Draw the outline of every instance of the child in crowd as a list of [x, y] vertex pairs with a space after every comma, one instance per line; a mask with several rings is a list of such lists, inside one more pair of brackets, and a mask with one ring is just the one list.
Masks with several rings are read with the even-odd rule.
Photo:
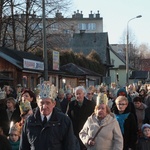
[[8, 139], [7, 138], [4, 134], [2, 127], [0, 127], [0, 150], [12, 150], [11, 146]]
[[143, 137], [140, 138], [137, 145], [137, 150], [150, 150], [150, 124], [143, 124], [141, 129], [143, 134]]
[[145, 114], [145, 109], [148, 107], [142, 102], [142, 98], [138, 96], [139, 97], [134, 97], [133, 101], [135, 108], [137, 118], [138, 126], [138, 135], [140, 138], [142, 134], [141, 129], [143, 122]]
[[11, 127], [9, 133], [9, 138], [8, 136], [9, 140], [10, 144], [11, 144], [12, 150], [19, 150], [20, 138], [21, 133], [21, 129], [19, 125], [19, 123], [17, 123]]

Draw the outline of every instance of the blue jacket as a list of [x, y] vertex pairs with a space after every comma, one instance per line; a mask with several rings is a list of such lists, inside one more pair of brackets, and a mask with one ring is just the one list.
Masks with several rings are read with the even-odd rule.
[[38, 108], [33, 115], [29, 116], [24, 125], [20, 141], [20, 150], [75, 150], [75, 143], [72, 125], [71, 120], [66, 115], [61, 112], [56, 108], [54, 108], [50, 119], [43, 128], [42, 125], [42, 123], [39, 110]]

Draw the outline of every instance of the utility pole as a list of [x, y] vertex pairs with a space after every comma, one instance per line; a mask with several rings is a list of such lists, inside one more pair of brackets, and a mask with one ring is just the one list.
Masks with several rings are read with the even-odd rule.
[[42, 0], [42, 8], [43, 14], [42, 12], [43, 16], [42, 14], [43, 22], [43, 53], [44, 67], [44, 80], [47, 81], [48, 81], [48, 65], [47, 54], [46, 39], [46, 28], [45, 13], [45, 0]]
[[143, 16], [139, 15], [135, 17], [130, 19], [129, 20], [127, 23], [127, 38], [126, 51], [126, 84], [128, 87], [129, 81], [129, 28], [128, 30], [129, 23], [130, 21], [137, 18], [141, 18]]

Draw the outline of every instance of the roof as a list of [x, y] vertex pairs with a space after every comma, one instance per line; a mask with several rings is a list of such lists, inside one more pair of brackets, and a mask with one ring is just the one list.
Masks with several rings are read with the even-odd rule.
[[126, 60], [125, 60], [124, 56], [121, 55], [113, 50], [113, 49], [110, 45], [110, 49], [116, 56], [117, 57], [125, 64], [126, 64]]
[[73, 34], [73, 38], [71, 40], [71, 47], [75, 53], [76, 51], [77, 53], [82, 52], [86, 55], [90, 53], [92, 51], [90, 50], [95, 50], [99, 55], [103, 64], [107, 64], [110, 65], [109, 47], [108, 38], [108, 34], [103, 32], [104, 33], [77, 33]]
[[[110, 45], [110, 50], [113, 51], [111, 52], [115, 54], [113, 55], [117, 55], [115, 56], [119, 58], [117, 59], [119, 59], [125, 64], [123, 65], [119, 65], [120, 70], [121, 69], [125, 69], [126, 67], [126, 61], [124, 56], [114, 51], [112, 47]], [[130, 65], [129, 63], [129, 68], [131, 69], [135, 69]]]
[[60, 67], [61, 69], [62, 70], [74, 75], [85, 76], [85, 75], [94, 76], [100, 76], [98, 77], [103, 76], [97, 73], [82, 67], [76, 65], [72, 63], [69, 63]]
[[23, 59], [28, 59], [30, 60], [43, 62], [42, 59], [31, 53], [22, 51], [9, 49], [4, 47], [0, 47], [0, 57], [4, 59], [14, 65], [20, 69], [23, 69]]
[[132, 71], [132, 76], [131, 74], [130, 79], [147, 79], [149, 75], [148, 76], [148, 71]]

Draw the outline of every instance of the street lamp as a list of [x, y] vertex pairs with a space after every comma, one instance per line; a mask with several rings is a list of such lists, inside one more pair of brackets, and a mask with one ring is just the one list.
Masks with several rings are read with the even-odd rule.
[[126, 51], [126, 85], [130, 84], [129, 83], [129, 78], [128, 80], [129, 76], [129, 51], [128, 53], [129, 49], [129, 33], [128, 29], [129, 23], [130, 21], [137, 18], [141, 18], [143, 16], [139, 15], [135, 17], [130, 19], [127, 23], [127, 38]]

